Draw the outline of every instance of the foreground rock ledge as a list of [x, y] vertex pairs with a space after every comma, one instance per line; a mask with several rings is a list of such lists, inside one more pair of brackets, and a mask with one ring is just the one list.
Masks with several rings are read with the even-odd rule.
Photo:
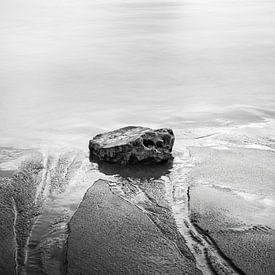
[[149, 164], [165, 162], [171, 158], [171, 153], [175, 138], [172, 130], [167, 128], [154, 130], [149, 128], [132, 126], [128, 126], [117, 130], [100, 134], [96, 136], [89, 142], [90, 158], [94, 158], [113, 163], [125, 164], [144, 163], [151, 163]]
[[68, 240], [67, 261], [68, 265], [67, 272], [68, 275], [91, 274], [183, 274], [197, 275], [201, 274], [197, 269], [194, 261], [184, 256], [173, 242], [165, 236], [153, 222], [139, 208], [111, 192], [108, 181], [102, 180], [98, 180], [89, 188], [76, 212], [69, 223], [70, 232]]

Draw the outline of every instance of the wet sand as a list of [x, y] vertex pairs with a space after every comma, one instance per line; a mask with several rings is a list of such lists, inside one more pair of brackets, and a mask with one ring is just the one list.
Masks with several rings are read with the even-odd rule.
[[0, 178], [0, 210], [1, 208], [0, 215], [0, 256], [1, 254], [0, 261], [0, 274], [12, 274], [15, 270], [15, 259], [14, 257], [15, 253], [14, 230], [14, 221], [15, 217], [13, 209], [11, 191], [12, 191], [10, 187], [7, 183], [7, 179]]
[[0, 260], [1, 262], [0, 268], [4, 269], [7, 274], [20, 273], [25, 263], [26, 255], [26, 248], [28, 244], [28, 240], [32, 227], [33, 219], [41, 212], [41, 204], [36, 198], [37, 187], [41, 179], [42, 164], [41, 163], [41, 155], [33, 153], [32, 157], [30, 159], [23, 162], [18, 170], [13, 172], [11, 177], [1, 177], [1, 194], [2, 198], [1, 203], [2, 205], [0, 214], [1, 224], [1, 239], [2, 237], [1, 248], [3, 252]]
[[219, 150], [212, 148], [190, 148], [191, 155], [196, 162], [196, 166], [189, 175], [189, 181], [191, 186], [190, 197], [190, 217], [192, 222], [198, 229], [202, 235], [210, 238], [224, 256], [245, 274], [274, 274], [275, 266], [275, 249], [274, 184], [275, 174], [273, 169], [274, 165], [274, 153], [269, 151], [233, 148], [225, 150]]
[[[39, 181], [39, 171], [41, 171], [41, 166], [39, 162], [38, 153], [33, 150], [23, 150], [10, 147], [1, 148], [0, 152], [1, 158], [0, 162], [1, 166], [0, 173], [0, 253], [0, 274], [13, 274], [19, 271], [24, 262], [24, 249], [30, 230], [31, 222], [35, 215], [37, 214], [34, 202], [35, 190], [36, 182]], [[28, 161], [24, 161], [29, 157], [30, 157]]]
[[181, 253], [176, 245], [164, 235], [160, 230], [140, 209], [111, 192], [108, 183], [100, 179], [88, 190], [81, 204], [69, 224], [70, 230], [67, 258], [68, 262], [68, 274], [150, 274], [154, 273], [165, 274], [201, 274], [195, 267], [195, 262], [187, 258]]
[[[45, 232], [38, 230], [40, 234], [37, 240], [32, 236], [37, 226], [40, 221], [38, 217], [41, 217], [45, 210], [45, 204], [48, 194], [49, 188], [54, 189], [60, 189], [64, 188], [64, 181], [61, 175], [64, 170], [64, 161], [59, 161], [57, 169], [51, 169], [52, 174], [52, 181], [50, 185], [45, 176], [49, 171], [49, 167], [44, 166], [44, 156], [39, 152], [32, 150], [28, 151], [11, 148], [1, 148], [2, 160], [1, 167], [7, 169], [0, 172], [0, 191], [1, 189], [0, 200], [1, 207], [0, 216], [0, 236], [1, 240], [0, 249], [0, 274], [45, 274], [42, 266], [43, 257], [49, 249], [55, 245], [43, 247], [39, 240]], [[42, 227], [50, 229], [55, 229], [52, 225], [52, 228], [49, 223], [59, 223], [54, 220], [55, 216], [51, 215], [52, 220], [43, 223]], [[71, 171], [65, 166], [66, 172], [64, 176], [67, 180]], [[50, 257], [60, 256], [53, 248]], [[49, 258], [46, 265], [52, 264]], [[54, 268], [59, 269], [58, 263]], [[31, 254], [34, 249], [35, 255]], [[58, 186], [55, 186], [56, 182], [58, 182]], [[70, 162], [68, 165], [73, 166]], [[54, 179], [58, 176], [58, 180]]]
[[[169, 163], [146, 168], [142, 166], [124, 167], [102, 163], [90, 163], [87, 155], [79, 151], [65, 151], [45, 154], [33, 153], [24, 162], [20, 154], [13, 158], [3, 158], [2, 167], [10, 167], [10, 170], [5, 170], [1, 177], [0, 246], [0, 274], [12, 274], [17, 270], [30, 274], [63, 274], [66, 268], [69, 274], [89, 274], [94, 267], [94, 273], [133, 273], [137, 274], [157, 272], [179, 274], [183, 273], [224, 274], [271, 274], [275, 270], [274, 261], [275, 242], [274, 191], [274, 152], [267, 150], [260, 150], [229, 147], [192, 147], [175, 152], [175, 159]], [[13, 162], [19, 164], [16, 173], [12, 170]], [[67, 256], [65, 253], [68, 234]], [[95, 182], [100, 178], [108, 180]]]

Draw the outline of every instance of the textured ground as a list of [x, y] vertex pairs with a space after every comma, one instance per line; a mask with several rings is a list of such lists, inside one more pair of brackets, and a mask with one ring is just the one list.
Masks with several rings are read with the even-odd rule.
[[14, 215], [12, 203], [12, 199], [11, 192], [10, 188], [6, 184], [7, 179], [0, 178], [0, 210], [1, 208], [0, 215], [0, 256], [1, 254], [0, 261], [0, 274], [13, 274], [14, 270], [15, 263], [14, 258], [15, 251], [14, 234], [13, 229]]
[[232, 260], [232, 262], [246, 274], [266, 274], [273, 275], [275, 270], [275, 218], [274, 214], [275, 206], [274, 187], [275, 173], [273, 168], [275, 164], [274, 152], [262, 150], [233, 148], [225, 150], [219, 150], [212, 148], [189, 148], [193, 159], [196, 163], [196, 166], [190, 174], [188, 180], [191, 186], [190, 197], [191, 221], [202, 229], [201, 233], [211, 237], [222, 253]]
[[168, 239], [160, 230], [140, 209], [111, 192], [107, 181], [99, 180], [88, 190], [80, 206], [70, 222], [70, 233], [68, 241], [68, 274], [150, 274], [154, 273], [165, 274], [199, 274], [195, 267], [194, 261], [184, 256], [179, 250], [175, 243]]

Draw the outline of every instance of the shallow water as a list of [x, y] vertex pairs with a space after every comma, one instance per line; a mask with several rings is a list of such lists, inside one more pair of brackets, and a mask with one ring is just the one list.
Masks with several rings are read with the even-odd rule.
[[[210, 220], [218, 213], [222, 218], [215, 223], [237, 232], [258, 226], [267, 226], [274, 229], [274, 182], [275, 176], [271, 165], [274, 161], [275, 139], [275, 77], [275, 5], [272, 1], [186, 0], [125, 1], [119, 0], [109, 1], [70, 0], [66, 1], [5, 0], [0, 2], [0, 146], [9, 146], [0, 150], [0, 177], [10, 176], [30, 151], [15, 148], [34, 148], [43, 153], [45, 162], [55, 151], [57, 163], [49, 165], [58, 174], [64, 167], [58, 161], [62, 155], [74, 148], [80, 148], [86, 152], [89, 138], [100, 132], [127, 125], [141, 125], [153, 127], [173, 127], [176, 137], [173, 164], [163, 169], [143, 171], [143, 178], [162, 177], [166, 188], [165, 194], [180, 232], [185, 236], [193, 253], [206, 247], [197, 244], [189, 233], [201, 235], [191, 224], [192, 211], [203, 216], [205, 204], [210, 210]], [[44, 212], [36, 218], [30, 241], [28, 260], [24, 272], [31, 274], [41, 268], [38, 246], [45, 245], [45, 260], [52, 252], [56, 255], [53, 261], [48, 262], [48, 267], [51, 272], [59, 266], [63, 252], [51, 251], [52, 239], [62, 246], [68, 229], [64, 224], [73, 214], [87, 189], [96, 178], [118, 175], [121, 179], [136, 178], [140, 171], [124, 170], [120, 171], [108, 166], [99, 167], [90, 172], [90, 165], [82, 155], [83, 165], [89, 170], [84, 173], [79, 167], [72, 167], [72, 171], [87, 174], [87, 178], [78, 186], [75, 180], [55, 195], [47, 197]], [[197, 253], [198, 264], [207, 275], [209, 271], [203, 254]], [[186, 192], [189, 186], [194, 200], [188, 206]], [[227, 260], [213, 248], [213, 252], [220, 263]], [[136, 204], [145, 196], [141, 191], [141, 197], [130, 197]], [[38, 186], [38, 194], [45, 191], [44, 185]], [[57, 221], [56, 228], [52, 221], [64, 216], [64, 220]], [[42, 175], [44, 182], [54, 180]], [[241, 205], [243, 211], [238, 212], [237, 205]]]
[[0, 3], [0, 92], [1, 145], [10, 145], [39, 146], [53, 144], [72, 145], [86, 148], [88, 138], [100, 131], [130, 124], [139, 124], [153, 126], [170, 126], [174, 128], [184, 128], [188, 126], [223, 125], [238, 123], [260, 122], [267, 118], [274, 118], [275, 100], [274, 96], [275, 32], [275, 5], [272, 1], [184, 0], [169, 1], [165, 0], [145, 1], [99, 1], [75, 0], [63, 1], [5, 0]]

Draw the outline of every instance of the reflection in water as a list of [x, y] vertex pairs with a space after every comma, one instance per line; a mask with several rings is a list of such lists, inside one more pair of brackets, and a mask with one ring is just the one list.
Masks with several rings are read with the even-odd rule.
[[129, 178], [134, 179], [142, 179], [146, 180], [153, 179], [158, 179], [162, 177], [163, 176], [168, 176], [173, 167], [173, 160], [171, 160], [165, 163], [152, 165], [123, 165], [108, 163], [101, 161], [94, 162], [96, 161], [90, 159], [90, 161], [91, 161], [98, 164], [98, 170], [102, 173], [106, 175], [117, 176], [121, 177], [125, 179]]

